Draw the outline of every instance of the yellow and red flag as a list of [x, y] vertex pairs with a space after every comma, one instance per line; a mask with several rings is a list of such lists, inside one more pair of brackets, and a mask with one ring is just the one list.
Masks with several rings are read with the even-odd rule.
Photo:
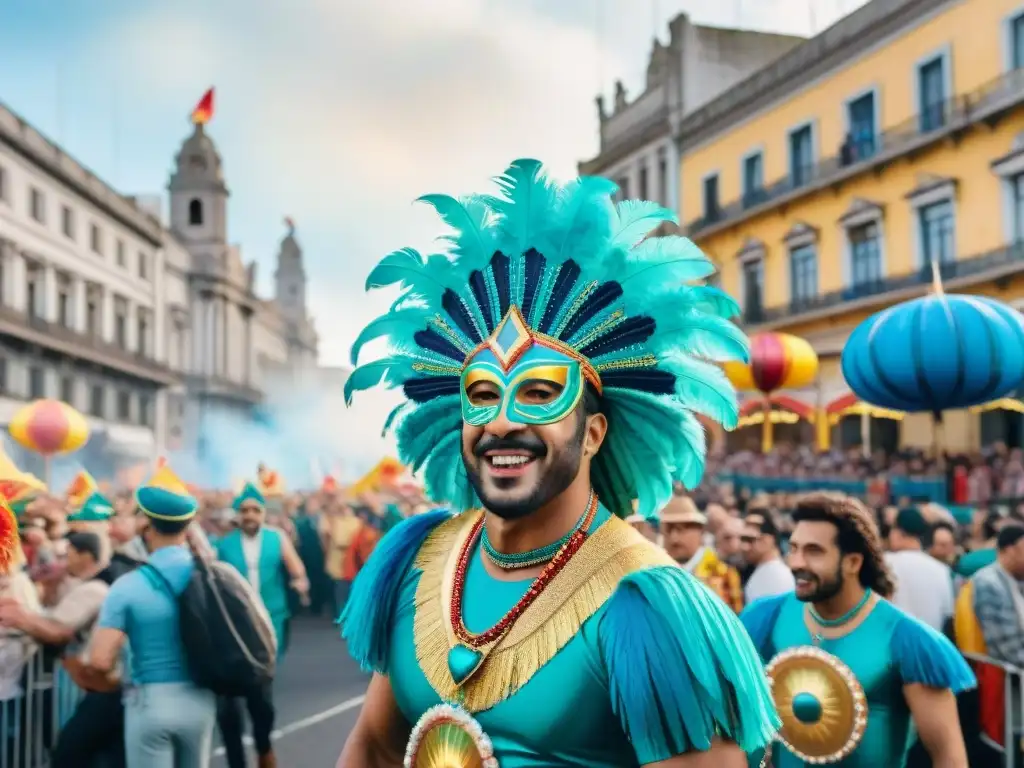
[[76, 509], [82, 506], [86, 499], [94, 492], [98, 490], [98, 484], [88, 471], [82, 470], [74, 477], [65, 494], [67, 500], [72, 507]]
[[214, 114], [214, 96], [215, 90], [212, 86], [205, 93], [192, 112], [191, 117], [192, 123], [198, 125], [204, 125], [210, 121]]

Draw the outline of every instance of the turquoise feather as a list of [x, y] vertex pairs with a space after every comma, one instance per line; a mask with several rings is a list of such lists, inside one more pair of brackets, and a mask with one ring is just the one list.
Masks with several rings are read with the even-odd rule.
[[460, 395], [449, 395], [424, 404], [407, 414], [394, 430], [400, 458], [403, 462], [411, 467], [414, 472], [419, 470], [422, 465], [432, 453], [441, 439], [452, 430], [460, 431], [462, 422]]
[[411, 405], [410, 401], [406, 401], [393, 408], [386, 418], [380, 436], [385, 437], [389, 432], [393, 423], [400, 418], [402, 414], [408, 410]]
[[614, 210], [615, 216], [612, 228], [611, 245], [629, 249], [635, 246], [662, 223], [668, 222], [677, 223], [677, 217], [672, 211], [655, 202], [636, 200], [626, 200], [617, 204]]
[[955, 695], [976, 687], [977, 681], [973, 672], [960, 652], [945, 636], [914, 618], [904, 614], [900, 618], [893, 632], [891, 651], [898, 668], [900, 678], [904, 684], [919, 684], [938, 689], [948, 689]]
[[388, 313], [377, 318], [364, 328], [353, 344], [350, 354], [351, 365], [357, 365], [360, 351], [367, 343], [383, 337], [395, 337], [410, 338], [417, 332], [426, 328], [428, 321], [433, 314], [430, 309], [419, 307], [412, 307]]
[[442, 237], [453, 245], [452, 254], [458, 258], [460, 272], [467, 275], [473, 269], [482, 269], [488, 262], [494, 251], [494, 232], [492, 226], [496, 215], [487, 204], [486, 200], [479, 196], [470, 196], [461, 200], [440, 193], [421, 196], [417, 201], [430, 205], [447, 225], [456, 233]]
[[693, 359], [680, 352], [672, 352], [664, 354], [659, 361], [659, 368], [670, 372], [677, 378], [676, 395], [685, 406], [718, 422], [727, 430], [735, 429], [738, 419], [738, 406], [734, 389], [721, 368], [716, 365]]
[[709, 750], [716, 737], [731, 740], [749, 755], [770, 744], [781, 725], [773, 703], [761, 660], [735, 614], [695, 577], [678, 567], [666, 566], [646, 569], [625, 577], [607, 604], [598, 626], [598, 645], [606, 668], [613, 707], [642, 764], [656, 763], [688, 752]]
[[656, 353], [664, 352], [685, 347], [692, 355], [708, 360], [717, 361], [739, 360], [745, 362], [749, 360], [750, 347], [748, 338], [741, 329], [729, 320], [705, 313], [689, 312], [685, 314], [677, 313], [676, 320], [658, 324], [658, 333], [652, 346]]
[[787, 592], [780, 595], [759, 598], [745, 607], [739, 616], [741, 621], [765, 665], [773, 658], [776, 652], [772, 644], [771, 637], [779, 612], [791, 593]]
[[352, 585], [350, 596], [338, 620], [349, 652], [364, 671], [386, 674], [393, 620], [403, 583], [422, 544], [433, 530], [452, 516], [448, 510], [433, 510], [404, 520], [389, 531], [380, 541]]
[[617, 279], [624, 291], [634, 295], [641, 295], [657, 290], [667, 284], [676, 283], [680, 284], [703, 279], [714, 272], [714, 266], [698, 247], [686, 238], [675, 236], [647, 239], [630, 251], [629, 256], [617, 268]]
[[610, 231], [612, 206], [608, 201], [618, 190], [617, 185], [606, 179], [598, 177], [584, 177], [568, 183], [561, 191], [552, 227], [560, 235], [552, 237], [554, 243], [553, 260], [560, 263], [572, 259], [582, 262], [592, 259], [593, 255], [602, 251], [606, 246]]
[[352, 397], [355, 391], [362, 391], [383, 384], [388, 387], [400, 386], [406, 380], [415, 376], [415, 372], [412, 368], [413, 360], [404, 357], [392, 356], [379, 361], [363, 364], [353, 370], [349, 375], [344, 386], [344, 395], [347, 404], [351, 404]]
[[404, 248], [393, 252], [380, 261], [367, 278], [365, 287], [367, 291], [398, 284], [405, 291], [423, 299], [430, 306], [440, 305], [440, 298], [450, 279], [452, 264], [447, 257], [440, 255], [432, 255], [425, 260], [419, 252], [411, 248]]
[[549, 230], [551, 213], [555, 207], [557, 195], [554, 185], [541, 172], [543, 167], [539, 161], [531, 159], [520, 159], [513, 162], [496, 181], [503, 194], [501, 198], [491, 198], [491, 206], [501, 218], [500, 229], [507, 243], [503, 250], [510, 255], [519, 255], [532, 246], [544, 251], [543, 246], [548, 241], [541, 239]]

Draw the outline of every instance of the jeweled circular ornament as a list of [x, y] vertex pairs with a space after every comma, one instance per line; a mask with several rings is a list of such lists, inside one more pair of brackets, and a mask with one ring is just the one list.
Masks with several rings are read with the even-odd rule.
[[499, 763], [494, 756], [492, 743], [477, 721], [467, 711], [455, 706], [443, 704], [431, 708], [423, 714], [412, 731], [407, 747], [404, 762], [405, 768], [499, 768]]
[[783, 723], [779, 739], [793, 755], [809, 764], [820, 765], [836, 763], [850, 755], [858, 746], [866, 729], [868, 710], [864, 690], [848, 666], [838, 658], [816, 647], [801, 646], [779, 653], [766, 667], [776, 708]]

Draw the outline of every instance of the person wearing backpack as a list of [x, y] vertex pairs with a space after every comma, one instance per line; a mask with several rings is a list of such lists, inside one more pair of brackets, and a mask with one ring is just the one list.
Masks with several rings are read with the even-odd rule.
[[[272, 622], [277, 644], [277, 657], [281, 657], [286, 649], [288, 624], [290, 617], [288, 583], [299, 595], [303, 605], [308, 605], [309, 584], [304, 566], [290, 538], [281, 531], [265, 524], [266, 502], [263, 493], [253, 484], [247, 482], [232, 505], [239, 517], [239, 526], [217, 542], [219, 559], [236, 570], [251, 586]], [[274, 768], [276, 762], [271, 741], [275, 715], [271, 683], [267, 681], [254, 685], [239, 695], [221, 697], [218, 703], [218, 722], [229, 768], [245, 768], [245, 754], [242, 742], [242, 721], [241, 702], [243, 698], [250, 717], [259, 768]]]
[[208, 768], [216, 709], [215, 692], [197, 685], [190, 670], [181, 631], [179, 595], [190, 583], [197, 566], [186, 542], [187, 531], [199, 504], [166, 466], [136, 492], [137, 504], [147, 520], [141, 535], [150, 554], [148, 565], [126, 574], [114, 582], [102, 607], [89, 652], [89, 666], [98, 673], [113, 674], [126, 642], [131, 652], [130, 684], [125, 693], [125, 740], [127, 768]]

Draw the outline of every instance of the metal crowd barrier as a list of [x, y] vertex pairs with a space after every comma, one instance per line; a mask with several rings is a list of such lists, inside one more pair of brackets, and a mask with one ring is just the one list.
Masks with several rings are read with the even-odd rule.
[[[12, 696], [0, 702], [0, 768], [47, 768], [49, 752], [60, 729], [74, 711], [83, 693], [71, 680], [56, 661], [47, 658], [37, 649], [24, 665], [17, 688], [7, 689]], [[0, 648], [0, 673], [17, 674], [16, 666], [4, 664]]]
[[1012, 665], [1003, 663], [983, 655], [964, 653], [978, 677], [978, 700], [981, 731], [981, 741], [1003, 756], [1001, 764], [1004, 768], [1024, 768], [1020, 763], [1020, 757], [1024, 749], [1024, 687], [1024, 670]]

